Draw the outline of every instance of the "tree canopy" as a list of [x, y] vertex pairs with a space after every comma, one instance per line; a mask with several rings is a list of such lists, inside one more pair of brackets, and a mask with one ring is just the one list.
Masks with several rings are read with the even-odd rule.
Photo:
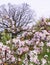
[[27, 3], [23, 3], [20, 5], [13, 5], [9, 3], [7, 6], [7, 7], [6, 9], [6, 5], [1, 5], [0, 8], [0, 20], [1, 18], [0, 24], [0, 28], [6, 29], [10, 32], [15, 33], [22, 31], [23, 29], [27, 29], [28, 28], [28, 24], [33, 23], [35, 20], [34, 15], [35, 17], [35, 13], [30, 7]]

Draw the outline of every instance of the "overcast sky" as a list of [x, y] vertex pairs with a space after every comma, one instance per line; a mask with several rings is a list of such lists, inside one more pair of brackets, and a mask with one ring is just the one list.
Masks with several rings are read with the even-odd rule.
[[37, 17], [43, 17], [41, 16], [46, 17], [50, 17], [50, 0], [0, 0], [0, 5], [3, 4], [11, 3], [14, 4], [19, 4], [24, 3], [24, 2], [29, 4], [34, 11], [35, 9], [35, 11], [37, 15]]

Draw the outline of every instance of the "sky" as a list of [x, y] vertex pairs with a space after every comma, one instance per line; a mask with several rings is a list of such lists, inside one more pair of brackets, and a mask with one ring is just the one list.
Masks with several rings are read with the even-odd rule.
[[50, 0], [0, 0], [0, 6], [2, 4], [6, 4], [10, 3], [15, 4], [19, 4], [24, 3], [24, 2], [29, 4], [31, 8], [35, 11], [37, 18], [42, 17], [50, 17]]

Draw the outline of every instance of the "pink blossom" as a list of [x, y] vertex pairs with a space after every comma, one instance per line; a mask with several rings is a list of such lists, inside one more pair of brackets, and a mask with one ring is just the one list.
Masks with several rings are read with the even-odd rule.
[[49, 41], [46, 45], [50, 47], [50, 43]]
[[23, 48], [23, 52], [25, 52], [29, 51], [29, 47], [27, 46]]
[[41, 61], [42, 61], [42, 65], [45, 65], [47, 61], [45, 60], [47, 59], [42, 58]]

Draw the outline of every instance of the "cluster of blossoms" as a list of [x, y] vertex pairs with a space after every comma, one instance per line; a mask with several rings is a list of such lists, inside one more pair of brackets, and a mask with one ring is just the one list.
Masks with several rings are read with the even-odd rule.
[[11, 51], [9, 47], [2, 44], [4, 43], [0, 42], [0, 65], [1, 65], [8, 61], [9, 63], [10, 61], [10, 63], [15, 61], [15, 57], [11, 54]]
[[[46, 23], [45, 21], [45, 24], [43, 22], [43, 25], [39, 28], [42, 30], [38, 31], [34, 29], [31, 31], [26, 31], [22, 32], [22, 34], [16, 36], [18, 37], [11, 39], [8, 41], [6, 41], [6, 46], [1, 43], [0, 47], [1, 47], [0, 51], [1, 49], [1, 53], [0, 56], [2, 57], [1, 61], [5, 62], [5, 61], [9, 60], [9, 62], [14, 62], [14, 64], [16, 60], [17, 64], [15, 65], [49, 65], [50, 63], [50, 59], [48, 59], [50, 55], [50, 30], [47, 30], [46, 26], [44, 25], [46, 24], [48, 26], [50, 27], [50, 23]], [[43, 29], [43, 27], [44, 27], [44, 28]], [[11, 50], [11, 51], [10, 52], [10, 50]], [[5, 52], [6, 52], [6, 53], [5, 54]], [[14, 56], [15, 56], [15, 57], [14, 58]], [[5, 59], [5, 60], [4, 61], [4, 59]]]
[[[23, 38], [33, 34], [28, 32], [24, 32], [21, 36], [19, 36], [13, 39], [12, 39], [12, 49], [14, 53], [16, 53], [16, 55], [21, 56], [24, 54], [25, 56], [23, 60], [20, 56], [18, 59], [21, 62], [22, 60], [25, 65], [29, 65], [30, 64], [31, 65], [30, 63], [35, 63], [35, 64], [40, 65], [41, 64], [41, 65], [45, 65], [47, 62], [45, 54], [44, 57], [41, 58], [41, 60], [39, 60], [39, 56], [37, 56], [44, 53], [44, 47], [46, 46], [46, 52], [48, 52], [49, 54], [50, 50], [49, 50], [49, 47], [50, 47], [50, 33], [49, 32], [47, 32], [47, 30], [41, 30], [41, 31], [38, 31], [34, 33], [31, 39], [25, 39], [25, 40]], [[10, 40], [6, 42], [8, 46], [8, 44], [11, 44], [11, 40]], [[28, 64], [28, 62], [31, 62]], [[47, 55], [48, 56], [48, 55]], [[33, 64], [32, 64], [33, 65]]]

